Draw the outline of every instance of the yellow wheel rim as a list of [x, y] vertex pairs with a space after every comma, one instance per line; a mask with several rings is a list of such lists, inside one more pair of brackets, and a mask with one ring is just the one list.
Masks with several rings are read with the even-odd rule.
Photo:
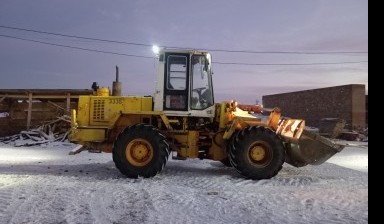
[[146, 165], [152, 160], [154, 152], [152, 145], [146, 140], [144, 139], [133, 139], [127, 146], [125, 151], [126, 157], [129, 163], [135, 166], [144, 166]]
[[264, 167], [268, 165], [272, 160], [273, 156], [273, 152], [271, 146], [265, 142], [263, 141], [256, 141], [249, 147], [248, 156], [249, 156], [249, 160], [255, 165], [260, 167]]
[[265, 158], [266, 154], [265, 150], [262, 146], [258, 145], [253, 147], [252, 147], [250, 151], [250, 156], [252, 160], [257, 161], [261, 161]]

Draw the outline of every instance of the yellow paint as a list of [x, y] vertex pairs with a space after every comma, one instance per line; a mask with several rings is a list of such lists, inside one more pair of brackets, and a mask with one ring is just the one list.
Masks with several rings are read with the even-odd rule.
[[89, 109], [90, 97], [92, 96], [80, 96], [79, 99], [78, 103], [77, 118], [77, 122], [79, 126], [88, 126], [89, 124]]
[[76, 110], [74, 109], [70, 112], [72, 112], [71, 115], [71, 127], [77, 127], [78, 125], [76, 119], [77, 121], [77, 117]]
[[301, 136], [305, 127], [305, 121], [300, 119], [284, 119], [286, 120], [282, 120], [276, 131], [276, 133], [283, 137], [286, 140], [293, 143], [297, 143]]
[[198, 148], [197, 144], [199, 139], [199, 132], [197, 131], [188, 131], [190, 132], [178, 133], [172, 133], [172, 137], [176, 140], [178, 146], [178, 156], [189, 158], [197, 158], [198, 156]]
[[259, 145], [255, 145], [257, 146], [252, 147], [250, 151], [250, 156], [252, 160], [256, 161], [260, 161], [264, 159], [266, 155], [265, 149], [261, 146]]
[[212, 146], [209, 151], [209, 158], [213, 160], [220, 161], [226, 158], [227, 156], [225, 151], [226, 143], [224, 139], [223, 138], [223, 132], [219, 132], [221, 133], [216, 133], [214, 137], [213, 136], [214, 140]]
[[271, 127], [275, 130], [277, 130], [279, 123], [281, 115], [281, 113], [280, 109], [276, 107], [277, 108], [274, 108], [272, 112], [271, 112], [267, 121], [267, 125], [270, 127]]
[[152, 97], [128, 96], [80, 96], [79, 100], [77, 116], [77, 122], [79, 126], [96, 126], [100, 125], [113, 126], [116, 121], [122, 113], [128, 113], [138, 111], [152, 111]]
[[97, 89], [97, 95], [100, 96], [109, 96], [110, 94], [110, 89], [105, 87], [104, 87]]
[[152, 146], [147, 140], [139, 138], [140, 139], [135, 139], [130, 142], [127, 146], [125, 152], [126, 158], [130, 164], [141, 167], [146, 165], [152, 160], [154, 155], [154, 151]]
[[71, 141], [80, 142], [84, 142], [88, 141], [99, 142], [105, 141], [106, 139], [105, 132], [106, 134], [106, 129], [98, 129], [92, 128], [94, 129], [80, 129], [72, 130], [72, 132], [70, 136]]

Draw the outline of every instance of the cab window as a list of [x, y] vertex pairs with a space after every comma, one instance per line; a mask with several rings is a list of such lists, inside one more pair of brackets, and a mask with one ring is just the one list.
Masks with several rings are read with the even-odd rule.
[[168, 66], [167, 85], [167, 89], [174, 90], [185, 90], [186, 88], [187, 72], [187, 57], [183, 56], [178, 56], [172, 55], [168, 57]]
[[192, 57], [192, 84], [190, 105], [191, 109], [196, 110], [202, 110], [207, 108], [213, 105], [213, 94], [211, 80], [211, 74], [209, 62], [205, 55], [196, 55]]

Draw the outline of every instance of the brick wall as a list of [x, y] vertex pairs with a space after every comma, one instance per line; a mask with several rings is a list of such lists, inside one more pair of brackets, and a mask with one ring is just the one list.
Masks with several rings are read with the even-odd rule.
[[321, 118], [340, 118], [345, 120], [348, 127], [354, 128], [361, 127], [366, 127], [366, 108], [365, 85], [355, 84], [346, 85], [324, 88], [301, 91], [263, 96], [263, 104], [265, 108], [272, 108], [276, 106], [280, 107], [282, 110], [283, 116], [305, 119], [308, 126], [318, 127]]

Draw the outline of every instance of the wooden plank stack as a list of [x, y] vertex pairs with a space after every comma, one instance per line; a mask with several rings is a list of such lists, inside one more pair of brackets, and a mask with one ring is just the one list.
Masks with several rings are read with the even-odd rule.
[[62, 116], [58, 117], [54, 120], [45, 122], [39, 127], [28, 130], [24, 130], [17, 134], [9, 136], [4, 137], [0, 137], [0, 142], [7, 144], [11, 144], [17, 147], [39, 145], [57, 141], [62, 142], [66, 141], [69, 133], [70, 127], [70, 118], [67, 114]]

